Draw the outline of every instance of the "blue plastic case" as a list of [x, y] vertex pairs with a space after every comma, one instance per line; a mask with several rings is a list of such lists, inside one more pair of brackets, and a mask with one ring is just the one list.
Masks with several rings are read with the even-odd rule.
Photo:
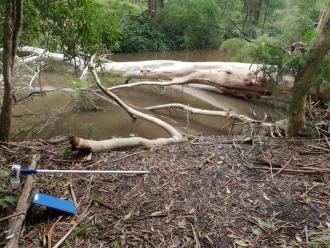
[[38, 192], [34, 192], [34, 194], [32, 202], [36, 204], [48, 207], [54, 209], [71, 214], [75, 214], [76, 212], [76, 208], [73, 202], [74, 201], [61, 199]]

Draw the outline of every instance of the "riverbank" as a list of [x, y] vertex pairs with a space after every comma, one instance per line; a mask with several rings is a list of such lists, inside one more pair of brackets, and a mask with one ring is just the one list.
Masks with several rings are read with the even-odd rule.
[[[78, 247], [82, 245], [110, 247], [215, 247], [286, 247], [290, 246], [305, 247], [315, 241], [329, 242], [330, 202], [329, 167], [330, 155], [327, 140], [295, 139], [276, 139], [261, 137], [255, 137], [247, 142], [241, 143], [242, 137], [204, 136], [194, 136], [184, 143], [147, 150], [136, 149], [93, 155], [90, 161], [69, 154], [66, 144], [51, 145], [41, 141], [24, 142], [0, 148], [0, 169], [8, 172], [12, 163], [28, 164], [35, 153], [42, 154], [39, 168], [100, 169], [147, 169], [152, 172], [146, 176], [100, 176], [50, 175], [38, 176], [37, 187], [39, 191], [59, 197], [71, 198], [69, 184], [72, 184], [79, 206], [77, 216], [58, 219], [58, 215], [34, 207], [29, 211], [21, 243], [28, 247], [41, 247], [47, 239], [47, 233], [53, 227], [51, 238], [53, 244], [63, 237], [87, 207], [88, 215], [66, 240], [65, 247]], [[4, 245], [6, 226], [2, 222], [0, 244]], [[3, 212], [0, 218], [12, 214], [13, 208]], [[2, 182], [8, 183], [3, 177]]]

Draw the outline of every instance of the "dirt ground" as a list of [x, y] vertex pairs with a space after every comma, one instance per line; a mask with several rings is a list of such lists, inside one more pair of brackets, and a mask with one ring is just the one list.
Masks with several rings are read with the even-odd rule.
[[[67, 144], [48, 145], [40, 141], [32, 141], [6, 147], [0, 145], [0, 169], [9, 173], [12, 163], [30, 164], [32, 154], [38, 153], [42, 155], [38, 168], [87, 169], [150, 170], [150, 174], [142, 176], [80, 175], [38, 175], [37, 190], [54, 196], [72, 199], [71, 184], [79, 206], [76, 216], [60, 216], [57, 212], [46, 210], [34, 205], [29, 209], [24, 230], [20, 240], [22, 247], [45, 247], [53, 245], [63, 237], [75, 223], [79, 223], [65, 241], [62, 247], [239, 247], [330, 247], [330, 146], [326, 140], [296, 139], [276, 139], [261, 137], [255, 137], [247, 142], [241, 142], [242, 137], [198, 136], [180, 144], [150, 149], [133, 149], [93, 155], [90, 161], [83, 160], [82, 156], [68, 155]], [[5, 244], [7, 220], [0, 223], [0, 247]], [[0, 212], [0, 218], [10, 215], [15, 211], [13, 207]], [[0, 178], [3, 189], [9, 184], [9, 176]], [[2, 190], [0, 196], [7, 194], [19, 195], [19, 193]]]

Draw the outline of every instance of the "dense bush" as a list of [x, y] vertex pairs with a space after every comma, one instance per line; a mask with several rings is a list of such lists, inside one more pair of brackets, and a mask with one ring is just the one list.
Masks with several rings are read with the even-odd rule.
[[255, 53], [257, 49], [257, 44], [248, 42], [246, 40], [239, 38], [231, 38], [233, 39], [228, 39], [223, 42], [220, 47], [220, 51], [221, 51], [229, 55], [234, 58], [234, 60], [245, 62], [253, 62], [254, 58], [253, 58]]
[[221, 16], [220, 7], [216, 0], [173, 0], [164, 6], [156, 15], [156, 21], [161, 31], [165, 33], [169, 37], [176, 42], [176, 48], [187, 49], [192, 49], [203, 48], [212, 46], [214, 47], [218, 46], [223, 31], [219, 28], [219, 25]]
[[[257, 40], [262, 36], [267, 35], [281, 41], [284, 46], [297, 41], [309, 42], [316, 36], [315, 28], [327, 0], [304, 1], [298, 0], [264, 0], [260, 1], [226, 0], [175, 0], [167, 1], [152, 17], [147, 14], [147, 1], [138, 0], [27, 0], [24, 3], [24, 25], [21, 42], [25, 44], [46, 47], [54, 50], [59, 49], [63, 51], [69, 56], [77, 55], [82, 53], [87, 54], [109, 50], [113, 51], [132, 52], [163, 51], [178, 49], [198, 49], [212, 47], [217, 47], [224, 41], [221, 49], [230, 50], [230, 46], [234, 46], [239, 50], [242, 46], [242, 58], [246, 59], [246, 45], [241, 46], [236, 38], [243, 35], [251, 39]], [[0, 9], [4, 10], [4, 0], [0, 1]], [[4, 20], [4, 11], [0, 15], [0, 21]], [[0, 42], [3, 33], [0, 29]]]
[[150, 51], [152, 52], [173, 50], [174, 46], [174, 42], [166, 34], [159, 31], [158, 26], [153, 23], [148, 17], [141, 15], [142, 16], [132, 17], [125, 21], [123, 25], [122, 29], [124, 36], [120, 47], [120, 51], [125, 52], [146, 52]]

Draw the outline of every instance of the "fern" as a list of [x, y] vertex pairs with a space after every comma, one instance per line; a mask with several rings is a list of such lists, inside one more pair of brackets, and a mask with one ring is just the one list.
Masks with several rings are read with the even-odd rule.
[[15, 205], [17, 201], [17, 198], [14, 196], [5, 196], [1, 198], [0, 199], [0, 209], [6, 209]]

